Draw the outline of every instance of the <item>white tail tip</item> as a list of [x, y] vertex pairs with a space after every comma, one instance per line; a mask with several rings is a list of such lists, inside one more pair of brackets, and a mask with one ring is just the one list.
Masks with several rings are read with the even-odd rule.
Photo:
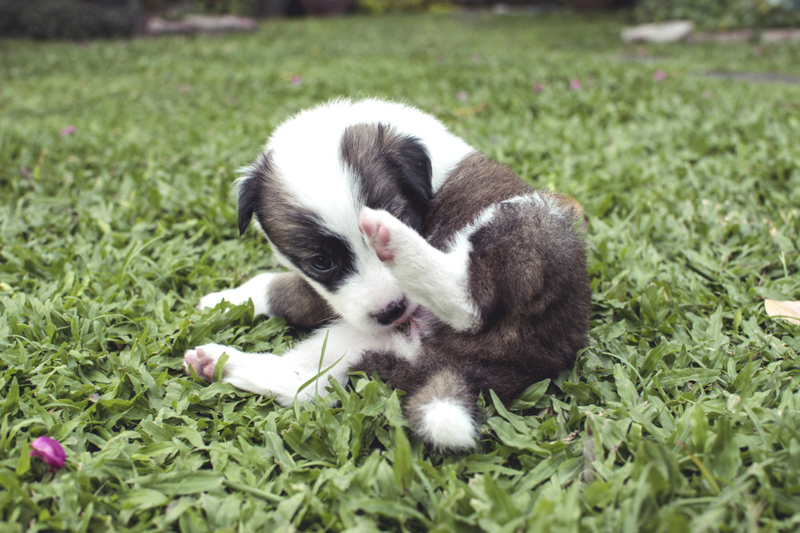
[[466, 451], [476, 447], [477, 428], [469, 412], [461, 405], [451, 400], [443, 399], [437, 399], [420, 408], [422, 417], [417, 431], [427, 443], [440, 450], [455, 451]]

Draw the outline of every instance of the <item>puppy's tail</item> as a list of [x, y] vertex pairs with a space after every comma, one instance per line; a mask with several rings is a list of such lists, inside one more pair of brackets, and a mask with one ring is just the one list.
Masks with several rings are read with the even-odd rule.
[[406, 415], [411, 425], [429, 446], [443, 452], [465, 452], [475, 448], [478, 434], [476, 397], [471, 392], [464, 377], [451, 369], [441, 369], [434, 373], [421, 388], [412, 395], [406, 405]]

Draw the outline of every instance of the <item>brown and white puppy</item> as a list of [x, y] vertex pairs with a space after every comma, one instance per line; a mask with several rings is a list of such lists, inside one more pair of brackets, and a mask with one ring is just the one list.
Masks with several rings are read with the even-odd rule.
[[484, 157], [427, 114], [405, 105], [370, 99], [359, 101], [339, 100], [302, 112], [279, 126], [256, 161], [244, 169], [239, 184], [239, 231], [244, 232], [253, 217], [287, 272], [261, 274], [237, 288], [207, 295], [199, 304], [209, 308], [224, 300], [237, 304], [252, 300], [257, 314], [285, 317], [290, 325], [317, 330], [284, 355], [242, 353], [234, 348], [211, 344], [187, 351], [184, 363], [209, 381], [221, 353], [229, 355], [221, 380], [242, 389], [275, 397], [281, 405], [312, 399], [313, 386], [298, 393], [300, 386], [318, 374], [323, 343], [328, 338], [321, 369], [334, 365], [322, 377], [324, 384], [330, 376], [345, 384], [351, 368], [378, 375], [409, 393], [405, 411], [412, 426], [430, 446], [447, 452], [474, 448], [477, 434], [477, 394], [492, 389], [504, 401], [511, 400], [530, 385], [569, 367], [586, 341], [590, 296], [583, 241], [578, 228], [581, 214], [574, 201], [551, 192], [531, 189], [507, 168]]

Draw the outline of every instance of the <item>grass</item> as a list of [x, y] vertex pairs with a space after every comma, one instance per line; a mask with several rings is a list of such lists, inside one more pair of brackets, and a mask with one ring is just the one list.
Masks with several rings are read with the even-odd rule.
[[[618, 41], [619, 19], [582, 19], [561, 14], [533, 17], [474, 15], [279, 21], [265, 23], [256, 34], [80, 43], [0, 42], [0, 358], [0, 529], [7, 531], [679, 531], [797, 531], [800, 517], [800, 378], [798, 326], [766, 317], [761, 299], [800, 300], [800, 84], [733, 81], [702, 76], [703, 71], [775, 72], [800, 77], [800, 48], [796, 45], [708, 44], [626, 47]], [[401, 392], [359, 376], [351, 390], [328, 386], [326, 401], [287, 408], [224, 384], [205, 385], [182, 372], [182, 351], [210, 340], [251, 350], [283, 350], [297, 335], [278, 318], [254, 319], [249, 305], [202, 313], [193, 308], [201, 295], [237, 284], [275, 261], [253, 230], [238, 238], [232, 182], [278, 122], [301, 108], [340, 95], [372, 95], [408, 101], [440, 116], [457, 134], [536, 184], [571, 194], [584, 205], [589, 223], [587, 244], [594, 294], [590, 343], [572, 370], [553, 382], [536, 384], [509, 406], [486, 394], [480, 450], [470, 456], [444, 457], [429, 453], [404, 427]], [[28, 444], [41, 434], [57, 438], [67, 449], [67, 466], [55, 474], [28, 457]]]

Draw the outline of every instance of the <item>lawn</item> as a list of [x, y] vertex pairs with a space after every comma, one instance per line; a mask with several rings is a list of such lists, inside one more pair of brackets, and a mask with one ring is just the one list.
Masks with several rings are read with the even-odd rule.
[[[623, 46], [618, 39], [621, 17], [583, 18], [562, 14], [510, 17], [485, 14], [275, 21], [250, 34], [68, 43], [0, 42], [0, 487], [0, 528], [4, 531], [555, 531], [797, 531], [800, 519], [800, 327], [765, 315], [763, 299], [800, 300], [800, 45], [702, 44]], [[283, 409], [264, 397], [194, 380], [182, 371], [183, 350], [210, 341], [251, 351], [283, 350], [299, 336], [279, 318], [254, 319], [249, 305], [201, 312], [194, 308], [201, 295], [237, 284], [276, 262], [255, 230], [238, 237], [233, 181], [238, 168], [251, 160], [276, 124], [306, 106], [341, 95], [386, 97], [411, 103], [441, 117], [459, 136], [535, 184], [572, 195], [583, 204], [588, 218], [587, 249], [594, 293], [589, 344], [572, 370], [554, 381], [539, 383], [507, 406], [486, 393], [480, 446], [473, 455], [444, 457], [427, 451], [406, 427], [401, 413], [403, 393], [364, 376], [354, 376], [352, 389], [318, 387], [325, 401]], [[31, 440], [44, 434], [61, 441], [67, 453], [66, 467], [54, 473], [29, 453]], [[788, 78], [767, 83], [705, 76], [706, 72], [780, 73]]]

